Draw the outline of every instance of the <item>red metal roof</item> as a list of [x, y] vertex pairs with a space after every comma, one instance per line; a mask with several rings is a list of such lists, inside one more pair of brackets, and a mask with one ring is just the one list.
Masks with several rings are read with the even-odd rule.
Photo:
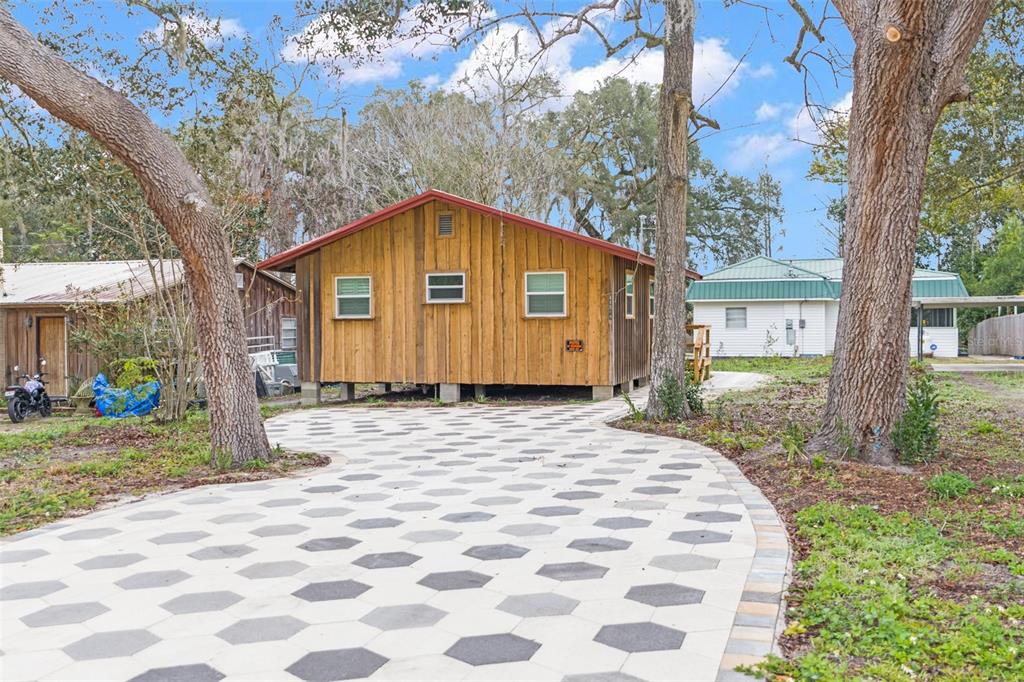
[[[290, 264], [298, 258], [319, 248], [407, 210], [415, 208], [433, 200], [439, 200], [541, 231], [565, 240], [574, 241], [611, 254], [653, 266], [655, 262], [652, 257], [620, 245], [576, 233], [438, 190], [431, 189], [366, 216], [303, 244], [298, 245], [266, 259], [256, 266], [260, 269], [273, 269]], [[701, 280], [701, 275], [688, 269], [688, 277]]]

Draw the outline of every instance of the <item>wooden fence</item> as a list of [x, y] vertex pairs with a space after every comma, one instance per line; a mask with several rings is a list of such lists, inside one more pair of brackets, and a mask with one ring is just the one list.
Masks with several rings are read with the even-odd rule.
[[710, 378], [711, 370], [711, 348], [710, 333], [711, 329], [709, 325], [687, 325], [686, 329], [691, 338], [687, 348], [687, 355], [692, 359], [695, 381], [701, 383]]
[[971, 355], [989, 355], [1024, 356], [1024, 313], [991, 318], [984, 320], [968, 332], [968, 350]]

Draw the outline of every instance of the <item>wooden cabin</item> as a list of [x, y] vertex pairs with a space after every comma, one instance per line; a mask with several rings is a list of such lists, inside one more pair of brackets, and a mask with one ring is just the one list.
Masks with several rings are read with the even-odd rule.
[[[98, 358], [76, 349], [69, 342], [69, 332], [75, 325], [88, 322], [83, 311], [94, 305], [102, 305], [151, 295], [156, 287], [179, 286], [184, 279], [180, 260], [166, 260], [154, 272], [147, 261], [108, 261], [0, 264], [0, 356], [6, 385], [15, 381], [14, 366], [20, 366], [20, 373], [34, 373], [41, 358], [47, 359], [48, 391], [54, 397], [64, 396], [80, 382], [90, 380], [100, 370]], [[242, 303], [251, 350], [268, 348], [294, 349], [296, 344], [296, 293], [292, 283], [267, 271], [257, 271], [249, 261], [235, 259], [236, 284]]]
[[627, 387], [649, 376], [655, 260], [648, 255], [432, 189], [263, 261], [257, 267], [294, 272], [300, 301], [298, 343], [304, 401], [317, 402], [321, 384], [340, 383], [344, 397], [352, 398], [355, 383], [438, 385], [441, 400], [458, 401], [463, 385], [482, 395], [487, 385], [564, 385], [593, 387], [595, 397], [611, 397], [615, 386]]

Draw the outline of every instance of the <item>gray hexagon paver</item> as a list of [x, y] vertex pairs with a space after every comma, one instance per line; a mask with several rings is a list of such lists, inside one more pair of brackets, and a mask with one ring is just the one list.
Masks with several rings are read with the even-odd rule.
[[20, 563], [27, 562], [40, 557], [48, 555], [48, 551], [38, 548], [33, 549], [21, 550], [6, 550], [0, 551], [0, 564]]
[[558, 499], [569, 500], [594, 499], [602, 496], [602, 494], [594, 491], [566, 491], [564, 492], [557, 493], [553, 496]]
[[154, 510], [150, 511], [143, 511], [131, 514], [125, 517], [126, 519], [134, 521], [155, 520], [161, 520], [173, 517], [179, 514], [179, 512], [172, 510]]
[[68, 586], [59, 581], [48, 580], [46, 581], [38, 581], [9, 584], [0, 589], [0, 601], [28, 599], [43, 597], [66, 588]]
[[634, 517], [611, 517], [600, 519], [593, 524], [596, 526], [616, 530], [638, 528], [644, 528], [651, 525], [651, 521]]
[[151, 669], [133, 678], [128, 682], [218, 682], [225, 678], [224, 674], [206, 664], [189, 664], [183, 665]]
[[732, 536], [726, 533], [707, 530], [693, 530], [689, 531], [679, 531], [672, 533], [669, 537], [670, 540], [693, 544], [702, 544], [728, 542], [732, 539]]
[[462, 535], [459, 532], [446, 529], [440, 529], [436, 530], [430, 530], [414, 531], [404, 534], [401, 538], [411, 542], [420, 543], [442, 542], [454, 539]]
[[680, 554], [678, 555], [664, 555], [655, 557], [651, 560], [650, 565], [670, 571], [681, 572], [705, 570], [712, 570], [718, 567], [719, 563], [718, 559], [692, 554]]
[[226, 524], [239, 523], [257, 520], [265, 518], [265, 514], [255, 513], [233, 513], [231, 514], [224, 514], [210, 519], [211, 522], [217, 524]]
[[444, 654], [474, 666], [495, 664], [529, 660], [540, 647], [540, 643], [511, 634], [493, 634], [486, 635], [463, 637], [454, 644]]
[[681, 631], [654, 623], [646, 622], [635, 623], [604, 625], [593, 640], [629, 653], [680, 649], [686, 634]]
[[524, 617], [538, 617], [568, 615], [579, 605], [579, 601], [560, 595], [552, 593], [534, 593], [536, 594], [514, 595], [508, 597], [496, 607], [503, 611]]
[[24, 616], [20, 620], [30, 627], [44, 627], [49, 626], [81, 623], [109, 611], [109, 607], [97, 602], [79, 602], [81, 603], [63, 604], [50, 606]]
[[367, 554], [361, 557], [352, 562], [354, 564], [364, 568], [373, 569], [377, 569], [401, 567], [409, 566], [420, 560], [423, 557], [406, 552], [388, 552], [384, 553]]
[[145, 589], [163, 587], [176, 584], [191, 577], [189, 574], [179, 570], [167, 570], [165, 571], [154, 571], [142, 572], [120, 579], [114, 583], [125, 590]]
[[388, 517], [376, 518], [359, 519], [348, 524], [350, 527], [358, 529], [375, 529], [395, 527], [403, 523], [401, 520]]
[[326, 507], [324, 508], [315, 508], [302, 511], [301, 515], [311, 518], [315, 518], [338, 517], [346, 515], [352, 512], [353, 510], [342, 507]]
[[474, 511], [468, 512], [459, 512], [447, 514], [441, 517], [442, 520], [454, 523], [468, 523], [483, 522], [492, 519], [495, 515], [490, 513]]
[[394, 511], [405, 512], [430, 511], [439, 507], [439, 504], [431, 502], [408, 502], [404, 503], [399, 503], [392, 505], [388, 508]]
[[501, 528], [500, 532], [516, 536], [523, 537], [545, 535], [553, 533], [557, 530], [557, 527], [545, 524], [533, 523], [527, 524], [514, 524]]
[[499, 506], [516, 504], [522, 501], [522, 498], [510, 496], [493, 496], [489, 497], [484, 497], [473, 500], [473, 504], [484, 506]]
[[93, 634], [64, 647], [63, 651], [74, 660], [78, 661], [130, 656], [139, 652], [155, 644], [160, 640], [147, 630], [134, 629], [130, 630], [112, 631]]
[[401, 605], [378, 607], [361, 618], [361, 622], [368, 624], [383, 630], [409, 629], [414, 628], [430, 627], [446, 616], [447, 612], [425, 604], [409, 604]]
[[218, 560], [236, 558], [244, 556], [256, 550], [246, 545], [221, 545], [217, 546], [205, 547], [189, 554], [188, 556], [201, 561], [208, 560]]
[[302, 505], [310, 500], [303, 498], [279, 498], [281, 499], [268, 500], [260, 503], [260, 506], [271, 508]]
[[738, 496], [729, 494], [717, 494], [698, 497], [698, 501], [711, 504], [725, 505], [736, 504], [740, 504], [742, 501]]
[[342, 536], [339, 537], [315, 538], [298, 545], [299, 548], [310, 552], [331, 551], [348, 549], [357, 545], [360, 541], [353, 538]]
[[233, 592], [227, 591], [212, 591], [210, 592], [200, 592], [181, 595], [161, 604], [160, 607], [174, 614], [186, 614], [219, 611], [225, 609], [242, 600], [241, 596]]
[[295, 561], [280, 561], [276, 562], [262, 562], [251, 565], [239, 571], [238, 574], [251, 579], [260, 579], [284, 577], [291, 576], [307, 568], [306, 564]]
[[135, 553], [125, 553], [121, 554], [106, 555], [95, 557], [78, 563], [75, 565], [84, 570], [93, 570], [125, 567], [146, 559], [143, 555]]
[[673, 583], [661, 583], [633, 587], [626, 593], [625, 598], [655, 607], [684, 605], [701, 603], [705, 591]]
[[491, 560], [514, 559], [522, 557], [530, 551], [527, 549], [516, 545], [506, 544], [497, 544], [495, 545], [486, 545], [474, 546], [463, 552], [464, 555], [486, 561]]
[[599, 673], [585, 673], [569, 675], [562, 678], [561, 682], [646, 682], [645, 680], [625, 673], [614, 671]]
[[656, 495], [675, 494], [680, 492], [680, 489], [668, 486], [641, 486], [633, 489], [634, 493], [650, 495]]
[[113, 528], [94, 528], [90, 529], [83, 529], [70, 532], [59, 536], [63, 540], [67, 541], [88, 540], [94, 540], [99, 539], [120, 533], [120, 530]]
[[280, 640], [284, 640], [289, 638], [307, 627], [307, 623], [290, 616], [273, 616], [241, 620], [215, 634], [219, 637], [232, 644], [238, 644]]
[[718, 511], [701, 511], [699, 512], [691, 512], [686, 514], [685, 518], [689, 520], [701, 521], [708, 523], [720, 523], [737, 522], [743, 519], [743, 515], [734, 513]]
[[310, 652], [285, 669], [292, 675], [307, 682], [329, 682], [370, 677], [373, 673], [389, 660], [374, 652], [364, 648], [352, 648]]
[[276, 525], [269, 525], [251, 530], [250, 533], [259, 537], [269, 537], [289, 535], [293, 535], [301, 533], [309, 529], [307, 526], [296, 524], [280, 524]]
[[633, 544], [624, 540], [608, 537], [602, 538], [589, 538], [573, 540], [568, 546], [568, 548], [590, 553], [598, 552], [619, 551], [627, 549]]
[[563, 581], [590, 580], [602, 578], [608, 570], [608, 568], [586, 562], [547, 563], [535, 572], [536, 574], [556, 580]]
[[578, 508], [560, 505], [552, 506], [537, 507], [530, 510], [530, 514], [548, 517], [578, 515], [582, 510]]
[[183, 531], [179, 532], [166, 533], [149, 539], [150, 542], [158, 545], [194, 542], [210, 536], [210, 534], [204, 531]]
[[419, 580], [418, 584], [440, 591], [467, 589], [472, 589], [481, 587], [490, 581], [491, 577], [477, 572], [476, 571], [456, 571], [432, 573]]
[[293, 595], [307, 601], [314, 602], [356, 598], [368, 590], [370, 586], [354, 580], [340, 580], [312, 583], [307, 585], [294, 592]]

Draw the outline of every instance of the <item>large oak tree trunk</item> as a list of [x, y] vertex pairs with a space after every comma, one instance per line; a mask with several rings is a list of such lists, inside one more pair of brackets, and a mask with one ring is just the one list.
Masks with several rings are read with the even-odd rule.
[[[682, 395], [686, 384], [686, 313], [685, 300], [687, 249], [686, 235], [688, 184], [687, 146], [692, 105], [692, 83], [695, 11], [693, 0], [665, 0], [665, 33], [663, 74], [659, 106], [659, 127], [656, 187], [656, 297], [651, 366], [651, 385], [647, 410], [648, 419], [656, 420], [668, 417], [663, 392], [666, 382], [675, 383]], [[681, 416], [688, 416], [690, 411], [684, 398], [678, 408]]]
[[4, 9], [0, 7], [0, 76], [12, 83], [52, 115], [93, 136], [132, 171], [148, 203], [180, 251], [192, 301], [208, 396], [211, 441], [214, 462], [221, 453], [229, 453], [233, 464], [270, 456], [269, 444], [262, 426], [245, 340], [242, 309], [235, 285], [232, 258], [220, 218], [204, 185], [175, 143], [125, 97], [76, 69], [40, 43]]
[[849, 127], [849, 190], [845, 227], [843, 279], [834, 358], [822, 428], [811, 447], [843, 455], [854, 454], [867, 461], [885, 465], [896, 462], [890, 432], [904, 410], [912, 280], [928, 146], [939, 115], [948, 103], [966, 98], [965, 63], [980, 34], [991, 3], [977, 0], [904, 0], [895, 3], [876, 0], [838, 0], [836, 4], [850, 29], [855, 43], [853, 100]]

